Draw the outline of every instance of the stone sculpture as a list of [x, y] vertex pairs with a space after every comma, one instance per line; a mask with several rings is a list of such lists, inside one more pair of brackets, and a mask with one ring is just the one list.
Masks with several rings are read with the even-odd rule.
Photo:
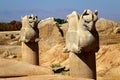
[[38, 48], [38, 44], [39, 38], [38, 39], [39, 36], [39, 32], [37, 27], [38, 17], [34, 15], [27, 15], [23, 17], [22, 18], [22, 26], [20, 34], [20, 41], [22, 41], [22, 60], [29, 63], [34, 64], [39, 64]]
[[84, 52], [94, 51], [92, 52], [97, 52], [99, 49], [99, 38], [97, 30], [96, 32], [95, 24], [98, 18], [97, 14], [99, 13], [96, 10], [93, 14], [92, 11], [88, 10], [85, 10], [81, 15], [81, 16], [76, 12], [75, 11], [73, 12], [67, 16], [67, 20], [69, 24], [69, 26], [66, 36], [66, 44], [65, 51], [70, 52], [77, 53], [81, 53], [83, 49]]
[[95, 51], [96, 53], [99, 49], [99, 36], [97, 31], [96, 30], [95, 24], [98, 18], [98, 13], [97, 11], [93, 12], [88, 9], [87, 10], [83, 10], [85, 11], [80, 15], [76, 12], [75, 11], [68, 15], [67, 18], [69, 25], [69, 26], [66, 36], [66, 46], [64, 50], [66, 52], [70, 52], [69, 60], [70, 68], [70, 75], [76, 77], [83, 77], [87, 78], [96, 79], [96, 70], [95, 55]]
[[27, 15], [21, 18], [22, 20], [22, 26], [20, 34], [21, 38], [20, 36], [20, 41], [27, 43], [28, 42], [33, 42], [33, 41], [37, 42], [38, 40], [38, 33], [37, 35], [38, 31], [37, 27], [38, 17], [37, 16], [31, 15]]

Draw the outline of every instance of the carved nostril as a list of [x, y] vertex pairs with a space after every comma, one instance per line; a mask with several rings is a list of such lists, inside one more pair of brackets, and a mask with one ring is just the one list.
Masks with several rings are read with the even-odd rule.
[[35, 20], [35, 17], [32, 19]]

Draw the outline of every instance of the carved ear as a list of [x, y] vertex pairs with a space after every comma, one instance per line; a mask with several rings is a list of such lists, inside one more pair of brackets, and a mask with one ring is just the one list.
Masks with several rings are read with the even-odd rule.
[[94, 20], [95, 21], [99, 20], [98, 19], [98, 11], [96, 9], [94, 13], [93, 12]]
[[98, 15], [98, 11], [96, 9], [94, 13], [97, 15]]
[[78, 13], [75, 11], [73, 11], [72, 14], [77, 16], [78, 20], [80, 19], [79, 13]]
[[83, 11], [82, 16], [86, 14], [87, 13], [87, 9]]
[[35, 16], [37, 20], [38, 17], [39, 16]]
[[89, 9], [86, 9], [86, 11], [85, 9], [81, 15], [82, 20], [84, 15], [89, 15]]

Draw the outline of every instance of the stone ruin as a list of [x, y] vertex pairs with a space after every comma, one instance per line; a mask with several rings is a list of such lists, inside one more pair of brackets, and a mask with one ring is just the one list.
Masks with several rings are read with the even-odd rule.
[[39, 32], [37, 27], [38, 17], [34, 15], [27, 15], [23, 17], [22, 18], [22, 26], [20, 34], [21, 34], [20, 40], [22, 43], [22, 60], [29, 63], [38, 65], [39, 64], [38, 49], [38, 43], [37, 43], [39, 39], [39, 33], [38, 35]]
[[82, 77], [91, 78], [96, 79], [96, 73], [95, 52], [97, 52], [99, 49], [99, 36], [97, 31], [96, 30], [95, 24], [98, 18], [98, 13], [97, 11], [93, 12], [89, 10], [84, 10], [84, 12], [80, 15], [76, 12], [75, 11], [70, 14], [67, 16], [67, 20], [69, 24], [69, 26], [66, 36], [66, 47], [64, 48], [64, 52], [70, 52], [70, 57], [69, 55], [70, 61], [69, 60], [70, 67], [70, 74], [71, 76]]
[[34, 15], [27, 15], [23, 17], [21, 17], [22, 21], [22, 26], [20, 34], [21, 35], [20, 40], [21, 41], [26, 43], [29, 42], [37, 42], [39, 37], [38, 35], [38, 31], [37, 27], [38, 17]]
[[80, 16], [76, 11], [74, 11], [70, 14], [67, 16], [67, 20], [69, 24], [69, 26], [68, 30], [66, 34], [66, 42], [65, 53], [66, 51], [68, 52], [79, 53], [83, 52], [84, 49], [84, 52], [97, 52], [99, 49], [99, 38], [97, 30], [96, 32], [95, 24], [98, 18], [97, 14], [99, 13], [96, 11], [94, 12], [96, 13], [94, 13], [89, 10], [85, 10]]
[[[3, 61], [3, 64], [0, 65], [0, 77], [20, 76], [33, 75], [49, 74], [53, 74], [53, 72], [51, 69], [42, 67], [40, 65], [40, 58], [39, 58], [41, 53], [46, 51], [47, 50], [48, 50], [55, 45], [65, 41], [65, 47], [63, 50], [64, 53], [69, 53], [70, 75], [70, 76], [77, 77], [82, 77], [92, 79], [96, 79], [96, 65], [95, 54], [99, 49], [99, 36], [97, 30], [96, 32], [95, 24], [98, 18], [98, 13], [97, 11], [93, 12], [88, 9], [89, 10], [85, 10], [81, 15], [75, 11], [74, 11], [70, 14], [67, 17], [68, 25], [67, 30], [61, 27], [54, 22], [54, 18], [48, 18], [44, 20], [42, 20], [38, 23], [37, 19], [38, 20], [37, 16], [31, 15], [27, 15], [23, 17], [22, 16], [22, 21], [21, 36], [20, 40], [22, 43], [22, 62], [18, 61], [8, 60]], [[47, 20], [49, 22], [53, 24], [50, 24], [46, 23]], [[45, 30], [43, 30], [44, 26], [47, 26]], [[59, 31], [57, 35], [56, 34], [56, 30], [58, 30]], [[6, 69], [9, 73], [5, 72]], [[7, 66], [8, 67], [3, 67], [3, 66]], [[44, 47], [47, 46], [47, 48]], [[54, 36], [55, 34], [55, 38]]]

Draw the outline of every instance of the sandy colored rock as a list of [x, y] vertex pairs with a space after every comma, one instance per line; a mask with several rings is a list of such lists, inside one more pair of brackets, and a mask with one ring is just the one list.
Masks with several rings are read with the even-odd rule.
[[[5, 52], [9, 51], [10, 53], [15, 55], [19, 57], [21, 57], [21, 52], [22, 54], [21, 50], [21, 46], [15, 46], [17, 45], [13, 46], [5, 45], [1, 45], [0, 48], [0, 54], [1, 52], [0, 56], [3, 57]], [[5, 53], [5, 55], [6, 55], [6, 54]]]
[[[64, 46], [62, 44], [58, 44], [60, 45], [57, 45], [53, 47], [49, 50], [47, 51], [43, 54], [42, 53], [40, 57], [41, 65], [42, 66], [50, 67], [52, 64], [60, 64], [62, 66], [67, 68], [68, 70], [69, 66], [68, 62], [67, 59], [68, 61], [69, 54], [67, 53], [63, 53], [62, 50]], [[66, 61], [67, 61], [67, 62], [66, 62]]]
[[20, 31], [1, 31], [0, 34], [0, 45], [20, 45], [20, 42], [18, 41], [20, 37]]
[[44, 75], [40, 76], [42, 75], [38, 75], [36, 76], [30, 76], [24, 77], [12, 78], [0, 79], [1, 80], [94, 80], [92, 79], [82, 78], [72, 77], [68, 76], [56, 75]]
[[120, 34], [120, 27], [117, 27], [114, 31], [114, 33], [118, 34], [119, 32]]
[[110, 45], [106, 46], [106, 45], [101, 46], [100, 50], [99, 51], [96, 56], [97, 62], [97, 76], [104, 77], [115, 77], [116, 75], [116, 77], [120, 75], [120, 46], [119, 48], [120, 44], [113, 44], [115, 45]]
[[30, 64], [39, 65], [39, 56], [38, 53], [39, 55], [38, 50], [38, 43], [36, 42], [30, 42], [26, 43], [22, 42], [22, 47], [21, 45], [22, 49], [22, 61], [30, 63]]
[[[100, 39], [100, 43], [102, 43], [99, 51], [96, 55], [97, 61], [97, 75], [98, 79], [96, 80], [118, 80], [120, 79], [119, 75], [120, 76], [119, 72], [120, 68], [120, 62], [119, 58], [120, 58], [119, 54], [120, 52], [120, 47], [119, 49], [120, 44], [117, 43], [120, 43], [120, 35], [115, 33], [114, 35], [115, 28], [116, 30], [120, 25], [120, 24], [106, 19], [99, 19], [96, 24], [98, 32], [99, 32]], [[68, 66], [69, 69], [69, 57], [68, 59], [69, 54], [68, 53], [64, 55], [61, 51], [62, 47], [63, 49], [64, 44], [63, 42], [63, 45], [60, 45], [59, 44], [60, 41], [63, 40], [63, 36], [61, 39], [60, 33], [59, 35], [59, 30], [55, 24], [56, 27], [49, 27], [53, 25], [52, 24], [51, 19], [49, 23], [49, 21], [43, 22], [43, 24], [41, 28], [42, 33], [41, 33], [43, 37], [44, 37], [42, 41], [42, 42], [44, 42], [39, 44], [43, 46], [40, 47], [42, 54], [42, 59], [41, 57], [42, 66], [50, 66], [50, 64], [55, 63], [61, 62], [62, 65], [67, 66]], [[81, 80], [81, 78], [68, 78], [68, 75], [66, 79], [65, 76], [59, 76], [59, 78], [53, 75], [48, 76], [48, 75], [41, 75], [39, 76], [32, 76], [23, 77], [5, 78], [0, 78], [0, 80], [36, 80], [45, 80], [49, 79], [56, 80], [56, 78], [59, 80], [64, 79], [62, 80]], [[9, 44], [9, 43], [13, 42], [14, 39], [11, 39], [11, 35], [14, 34], [15, 34], [16, 38], [15, 39], [19, 36], [19, 31], [6, 31], [4, 32], [0, 32], [0, 38], [1, 36], [0, 43], [1, 45], [5, 44]], [[10, 46], [4, 45], [6, 46], [0, 46], [0, 49], [3, 53], [3, 51], [8, 50], [13, 53], [18, 54], [16, 53], [21, 54], [21, 47], [14, 46]], [[5, 68], [8, 67], [9, 67], [9, 65], [15, 64], [17, 63], [18, 65], [21, 63], [16, 62], [12, 61], [8, 62], [2, 60], [1, 64], [0, 62], [1, 69], [0, 67], [0, 72], [4, 70], [6, 73], [4, 74], [8, 73]], [[65, 39], [65, 35], [68, 28], [68, 23], [64, 24], [60, 27], [63, 30], [64, 36]], [[27, 70], [31, 70], [31, 67], [26, 67], [24, 67], [29, 69]], [[31, 72], [27, 71], [26, 71], [25, 75], [27, 75], [27, 73], [31, 73]], [[9, 68], [14, 70], [15, 70], [12, 65], [12, 68]], [[33, 72], [32, 71], [33, 74], [30, 75], [33, 75], [35, 73]], [[22, 73], [18, 73], [21, 75], [22, 75]], [[50, 35], [54, 35], [55, 36], [50, 36]], [[5, 63], [3, 65], [2, 61], [3, 62]], [[22, 66], [23, 70], [25, 69]], [[13, 72], [16, 74], [15, 71]], [[51, 44], [52, 42], [54, 44]], [[82, 79], [84, 80], [83, 77]], [[59, 46], [58, 48], [58, 44]], [[53, 62], [52, 60], [53, 58]], [[23, 64], [22, 62], [21, 64]], [[19, 66], [17, 67], [19, 68]], [[18, 75], [14, 75], [16, 76]], [[87, 80], [89, 80], [88, 78]], [[51, 43], [50, 42], [51, 40]], [[16, 70], [17, 72], [17, 69]]]
[[48, 74], [53, 74], [52, 70], [47, 68], [42, 67], [29, 64], [25, 62], [16, 61], [16, 60], [1, 59], [0, 60], [0, 77], [8, 77], [17, 76], [21, 76], [36, 75], [46, 75], [44, 74], [50, 75]]
[[[39, 56], [40, 56], [40, 60], [39, 60], [40, 66], [43, 63], [43, 61], [41, 61], [43, 59], [41, 56], [45, 54], [45, 56], [50, 56], [48, 52], [49, 52], [48, 50], [50, 50], [52, 48], [57, 45], [62, 43], [64, 43], [64, 36], [66, 35], [64, 33], [65, 30], [62, 30], [63, 28], [61, 28], [62, 26], [60, 26], [57, 24], [57, 22], [54, 21], [54, 18], [48, 18], [41, 21], [38, 23], [38, 28], [39, 28], [39, 37], [40, 37], [40, 41], [39, 41]], [[53, 52], [53, 54], [60, 54], [55, 52]], [[46, 52], [47, 50], [48, 52]], [[48, 53], [47, 55], [46, 53]], [[51, 57], [50, 58], [48, 57], [50, 59]], [[64, 46], [64, 44], [63, 45]], [[58, 57], [56, 56], [56, 57]], [[47, 59], [46, 60], [47, 61]], [[50, 61], [52, 61], [50, 60]], [[65, 27], [64, 27], [65, 28]], [[50, 53], [51, 54], [51, 53]], [[51, 56], [52, 56], [52, 55]], [[45, 59], [44, 59], [45, 60]], [[52, 59], [53, 60], [53, 59]], [[54, 61], [53, 61], [54, 62]], [[59, 61], [58, 62], [59, 62]]]
[[21, 47], [22, 45], [22, 61], [23, 61], [27, 62], [31, 64], [38, 65], [39, 63], [38, 49], [38, 45], [39, 35], [38, 37], [39, 32], [37, 26], [38, 17], [34, 15], [27, 15], [23, 17], [22, 18], [22, 26], [20, 34], [20, 40], [22, 43]]
[[[75, 77], [81, 77], [85, 78], [94, 79], [96, 78], [96, 71], [95, 58], [95, 54], [90, 54], [92, 53], [87, 54], [89, 53], [85, 54], [81, 54], [77, 55], [73, 53], [70, 53], [69, 59], [70, 57], [69, 61], [70, 71], [70, 76]], [[93, 60], [90, 60], [91, 59]]]
[[62, 43], [64, 39], [64, 35], [63, 31], [60, 27], [54, 20], [54, 18], [49, 18], [45, 19], [41, 21], [38, 23], [39, 33], [40, 40], [39, 43], [40, 47], [39, 45], [39, 53], [44, 53], [45, 52], [57, 44], [61, 43], [61, 41]]
[[100, 34], [114, 34], [114, 30], [118, 27], [120, 26], [120, 24], [111, 20], [103, 19], [105, 18], [101, 18], [97, 21], [96, 25], [97, 29]]

